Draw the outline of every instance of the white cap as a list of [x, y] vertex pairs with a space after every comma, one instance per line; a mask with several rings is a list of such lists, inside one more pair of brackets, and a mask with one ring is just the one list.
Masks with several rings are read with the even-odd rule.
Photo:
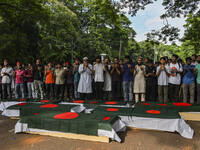
[[88, 58], [86, 57], [84, 57], [83, 60], [88, 60]]

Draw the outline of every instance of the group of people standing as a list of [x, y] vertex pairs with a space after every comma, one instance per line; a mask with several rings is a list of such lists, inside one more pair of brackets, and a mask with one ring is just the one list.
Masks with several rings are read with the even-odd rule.
[[195, 55], [186, 58], [186, 64], [179, 59], [177, 55], [173, 55], [171, 60], [166, 57], [160, 58], [160, 62], [153, 63], [153, 60], [145, 58], [144, 63], [142, 57], [138, 58], [137, 62], [133, 62], [129, 56], [125, 56], [124, 61], [116, 56], [112, 62], [106, 57], [103, 62], [100, 56], [98, 56], [93, 64], [89, 63], [88, 57], [84, 57], [82, 64], [77, 58], [72, 66], [69, 62], [63, 64], [57, 63], [54, 67], [50, 61], [45, 67], [41, 64], [40, 60], [37, 60], [35, 65], [29, 64], [26, 67], [18, 62], [14, 68], [9, 65], [8, 60], [4, 60], [4, 66], [0, 65], [1, 78], [0, 79], [0, 91], [1, 99], [12, 99], [12, 86], [14, 89], [15, 99], [18, 99], [21, 94], [21, 98], [25, 98], [27, 92], [28, 98], [39, 99], [49, 99], [67, 101], [77, 99], [82, 99], [110, 100], [119, 101], [123, 99], [127, 103], [133, 104], [134, 102], [143, 101], [158, 101], [162, 102], [179, 101], [194, 103], [196, 101], [200, 104], [200, 56]]

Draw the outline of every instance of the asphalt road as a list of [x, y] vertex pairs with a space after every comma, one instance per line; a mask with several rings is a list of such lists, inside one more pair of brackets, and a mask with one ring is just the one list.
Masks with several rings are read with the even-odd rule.
[[129, 129], [124, 133], [119, 134], [123, 141], [120, 143], [113, 141], [107, 144], [98, 142], [91, 142], [79, 140], [75, 140], [63, 138], [59, 138], [47, 136], [34, 135], [28, 134], [14, 134], [14, 127], [17, 121], [18, 120], [12, 120], [6, 117], [0, 115], [0, 150], [113, 150], [171, 150], [180, 150], [178, 149], [187, 150], [200, 150], [200, 122], [188, 121], [187, 122], [195, 132], [194, 138], [192, 140], [186, 139], [182, 137], [177, 133], [173, 133], [157, 131], [138, 130], [138, 129], [131, 130]]

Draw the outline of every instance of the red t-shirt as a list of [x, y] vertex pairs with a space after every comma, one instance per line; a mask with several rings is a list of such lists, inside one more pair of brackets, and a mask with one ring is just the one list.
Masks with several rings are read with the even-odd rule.
[[15, 70], [14, 74], [15, 73], [16, 73], [15, 82], [17, 84], [23, 83], [24, 81], [25, 71], [24, 70], [20, 70], [19, 72], [19, 70]]

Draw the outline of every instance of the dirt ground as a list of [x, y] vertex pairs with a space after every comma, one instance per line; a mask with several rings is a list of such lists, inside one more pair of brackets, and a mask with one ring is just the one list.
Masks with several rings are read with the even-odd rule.
[[170, 150], [174, 150], [178, 149], [187, 150], [200, 150], [200, 122], [191, 121], [187, 121], [187, 122], [195, 132], [194, 138], [192, 140], [186, 139], [182, 137], [177, 133], [173, 133], [157, 131], [152, 131], [133, 129], [134, 130], [129, 129], [124, 133], [119, 133], [123, 143], [118, 143], [114, 141], [109, 142], [111, 143], [92, 142], [79, 140], [75, 140], [63, 138], [59, 138], [47, 136], [34, 135], [28, 134], [14, 134], [14, 127], [17, 121], [18, 120], [12, 120], [4, 116], [0, 115], [0, 150], [113, 150]]

